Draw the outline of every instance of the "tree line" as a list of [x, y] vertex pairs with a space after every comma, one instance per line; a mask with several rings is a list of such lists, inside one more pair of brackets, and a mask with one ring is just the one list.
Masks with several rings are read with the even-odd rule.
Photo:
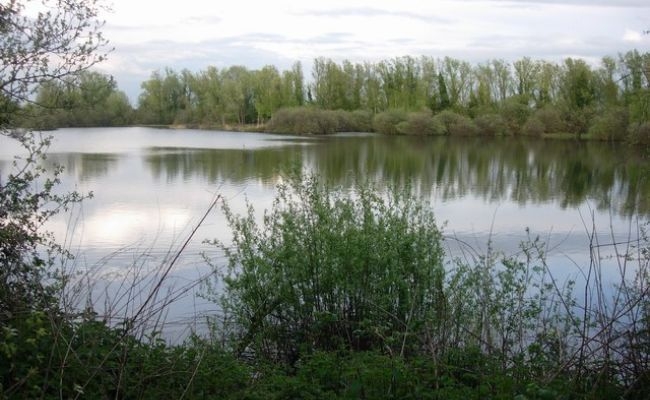
[[385, 133], [418, 134], [451, 134], [536, 135], [567, 133], [580, 137], [586, 133], [598, 139], [648, 141], [650, 113], [650, 54], [633, 50], [615, 57], [603, 57], [599, 65], [593, 66], [581, 59], [567, 58], [559, 63], [525, 57], [513, 62], [497, 59], [475, 64], [449, 57], [400, 57], [372, 63], [337, 62], [324, 58], [314, 60], [310, 81], [305, 78], [301, 63], [297, 62], [288, 70], [281, 71], [271, 64], [255, 71], [239, 65], [220, 69], [213, 66], [197, 72], [167, 68], [155, 72], [142, 83], [137, 108], [131, 112], [126, 96], [118, 90], [112, 78], [93, 72], [85, 72], [76, 82], [56, 81], [41, 85], [36, 102], [57, 111], [48, 114], [45, 125], [60, 126], [115, 125], [137, 124], [224, 127], [255, 125], [256, 129], [288, 133], [329, 133], [345, 130], [370, 130]]

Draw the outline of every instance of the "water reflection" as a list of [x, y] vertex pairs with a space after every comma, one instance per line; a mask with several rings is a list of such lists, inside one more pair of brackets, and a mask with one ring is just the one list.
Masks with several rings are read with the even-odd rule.
[[118, 167], [121, 156], [117, 154], [111, 153], [53, 153], [46, 160], [46, 169], [51, 170], [56, 166], [63, 166], [67, 174], [76, 178], [80, 182], [85, 182], [89, 180], [93, 180], [106, 176]]
[[201, 179], [211, 183], [228, 182], [241, 184], [254, 178], [270, 186], [277, 182], [277, 176], [290, 165], [301, 165], [316, 172], [337, 186], [350, 187], [359, 181], [370, 180], [383, 184], [389, 183], [408, 184], [422, 193], [443, 201], [458, 199], [469, 195], [480, 198], [487, 202], [512, 202], [521, 205], [555, 202], [562, 208], [576, 207], [589, 200], [600, 210], [610, 210], [621, 215], [646, 214], [650, 213], [650, 182], [647, 162], [641, 154], [636, 154], [628, 148], [600, 143], [500, 140], [388, 137], [346, 137], [326, 139], [306, 146], [289, 144], [279, 147], [252, 149], [203, 149], [150, 147], [144, 154], [144, 163], [155, 179], [167, 181]]

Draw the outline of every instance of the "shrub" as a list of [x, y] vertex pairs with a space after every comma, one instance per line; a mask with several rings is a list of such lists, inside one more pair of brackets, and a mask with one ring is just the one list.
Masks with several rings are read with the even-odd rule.
[[389, 110], [375, 115], [372, 123], [374, 131], [378, 133], [385, 134], [394, 135], [400, 133], [397, 127], [399, 123], [406, 121], [407, 118], [406, 113], [400, 110]]
[[583, 133], [587, 133], [591, 122], [595, 116], [595, 110], [589, 106], [584, 108], [576, 109], [565, 108], [562, 113], [562, 117], [564, 121], [567, 132], [573, 133], [579, 138]]
[[635, 123], [630, 126], [628, 130], [628, 134], [627, 141], [631, 144], [635, 145], [639, 145], [650, 146], [650, 122], [643, 122], [641, 123]]
[[544, 128], [544, 133], [560, 133], [566, 130], [565, 124], [562, 118], [561, 113], [557, 109], [553, 107], [548, 106], [535, 111], [534, 116], [536, 118], [540, 121]]
[[444, 133], [444, 128], [439, 121], [435, 120], [430, 112], [419, 112], [408, 114], [407, 120], [400, 123], [397, 126], [399, 133], [409, 135], [440, 135]]
[[529, 117], [524, 125], [521, 130], [521, 133], [527, 136], [532, 136], [541, 137], [546, 131], [544, 123], [536, 116], [534, 115]]
[[588, 132], [594, 139], [614, 141], [624, 139], [628, 130], [628, 113], [626, 109], [622, 108], [612, 108], [614, 109], [609, 109], [602, 115], [597, 117], [590, 127]]
[[267, 125], [266, 129], [270, 132], [277, 133], [300, 134], [332, 134], [338, 132], [369, 132], [371, 129], [371, 116], [369, 112], [359, 110], [351, 112], [343, 110], [325, 110], [308, 107], [297, 107], [293, 108], [286, 108], [278, 110], [273, 116]]
[[247, 215], [237, 216], [224, 205], [227, 220], [233, 232], [233, 246], [221, 245], [229, 260], [227, 272], [214, 271], [222, 278], [225, 289], [223, 298], [212, 296], [235, 321], [239, 352], [250, 351], [262, 359], [293, 363], [306, 353], [316, 350], [389, 350], [395, 354], [406, 354], [420, 344], [414, 332], [438, 320], [437, 314], [444, 308], [441, 236], [430, 209], [410, 196], [392, 192], [385, 199], [371, 188], [363, 188], [353, 195], [329, 191], [313, 176], [306, 178], [294, 173], [287, 184], [278, 186], [278, 195], [272, 209], [266, 213], [262, 225], [258, 225], [251, 205]]
[[372, 122], [373, 118], [372, 114], [368, 111], [362, 110], [355, 110], [347, 113], [348, 121], [348, 131], [355, 132], [372, 132]]
[[527, 103], [524, 103], [519, 97], [510, 97], [502, 103], [499, 112], [505, 122], [507, 129], [508, 135], [519, 135], [524, 125], [531, 113], [531, 111]]
[[325, 110], [320, 110], [315, 114], [331, 114], [336, 120], [337, 125], [336, 130], [338, 132], [370, 132], [372, 128], [371, 122], [373, 118], [369, 112], [361, 110], [352, 111], [340, 110], [331, 111]]
[[339, 125], [340, 115], [335, 111], [327, 110], [323, 110], [307, 107], [299, 107], [295, 108], [287, 108], [279, 110], [272, 117], [267, 126], [268, 131], [276, 133], [301, 134], [332, 134], [339, 131]]
[[434, 121], [444, 127], [443, 132], [444, 134], [454, 136], [469, 136], [476, 135], [478, 128], [471, 119], [467, 117], [448, 110], [445, 110], [435, 115]]
[[500, 115], [496, 114], [485, 114], [477, 116], [473, 121], [476, 125], [478, 134], [489, 136], [500, 136], [505, 135], [507, 131], [506, 126], [504, 119]]

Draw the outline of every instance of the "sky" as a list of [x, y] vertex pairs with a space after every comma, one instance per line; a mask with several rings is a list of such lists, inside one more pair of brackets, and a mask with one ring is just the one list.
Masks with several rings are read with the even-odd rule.
[[223, 68], [238, 64], [254, 70], [270, 64], [286, 70], [296, 61], [302, 62], [306, 79], [310, 78], [312, 62], [317, 57], [331, 58], [336, 61], [371, 62], [402, 56], [455, 57], [475, 64], [498, 58], [511, 61], [525, 57], [557, 61], [570, 57], [582, 58], [595, 65], [606, 55], [612, 56], [634, 49], [644, 52], [650, 51], [650, 21], [650, 0], [319, 0], [266, 0], [192, 0], [174, 1], [148, 0], [105, 0], [110, 9], [101, 15], [106, 21], [103, 31], [114, 50], [98, 69], [113, 76], [135, 105], [140, 91], [140, 83], [149, 78], [152, 72], [168, 67], [178, 71], [186, 69], [196, 72], [211, 66]]

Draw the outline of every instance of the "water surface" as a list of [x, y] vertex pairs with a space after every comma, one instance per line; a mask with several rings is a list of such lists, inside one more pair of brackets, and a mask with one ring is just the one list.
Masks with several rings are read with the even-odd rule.
[[[360, 182], [372, 182], [380, 187], [400, 185], [430, 201], [447, 238], [449, 256], [459, 255], [458, 243], [466, 243], [479, 252], [487, 247], [488, 240], [507, 254], [515, 254], [528, 229], [547, 243], [552, 266], [559, 273], [574, 277], [589, 260], [589, 232], [594, 224], [598, 240], [603, 244], [635, 238], [637, 221], [646, 221], [650, 212], [650, 175], [647, 159], [626, 146], [601, 143], [513, 139], [389, 137], [364, 134], [347, 134], [325, 137], [307, 137], [210, 131], [139, 128], [92, 128], [55, 130], [47, 162], [65, 166], [62, 189], [95, 194], [67, 215], [54, 218], [48, 227], [77, 254], [75, 268], [95, 268], [98, 276], [124, 276], [133, 264], [159, 265], [179, 248], [218, 194], [228, 201], [237, 212], [244, 212], [248, 200], [260, 213], [272, 203], [276, 186], [288, 169], [298, 167], [318, 174], [336, 188], [348, 190]], [[206, 252], [218, 262], [223, 262], [215, 248], [201, 243], [205, 239], [229, 240], [229, 232], [219, 208], [210, 213], [171, 272], [176, 290], [210, 271], [200, 254]], [[212, 307], [194, 298], [192, 289], [168, 316], [173, 321], [208, 310]], [[11, 159], [19, 150], [3, 136], [0, 149], [0, 176], [11, 170]]]

